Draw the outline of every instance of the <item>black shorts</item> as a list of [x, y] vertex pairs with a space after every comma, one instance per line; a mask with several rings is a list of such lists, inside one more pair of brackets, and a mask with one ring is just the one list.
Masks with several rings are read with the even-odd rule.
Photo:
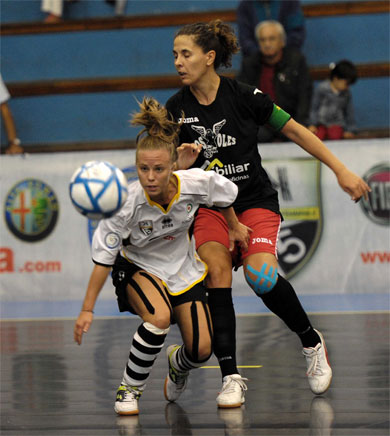
[[[117, 297], [119, 310], [122, 312], [128, 311], [131, 313], [136, 314], [136, 313], [130, 304], [127, 297], [127, 285], [134, 274], [139, 271], [145, 271], [133, 263], [128, 261], [119, 254], [118, 253], [114, 266], [113, 264], [112, 279]], [[207, 298], [206, 289], [202, 283], [198, 283], [184, 293], [175, 296], [166, 291], [169, 300], [172, 307], [175, 307], [184, 303], [194, 301], [199, 301], [207, 303]]]

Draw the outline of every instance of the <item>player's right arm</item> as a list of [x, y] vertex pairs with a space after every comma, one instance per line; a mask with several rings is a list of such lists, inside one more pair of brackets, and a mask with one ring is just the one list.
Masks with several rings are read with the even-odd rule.
[[89, 332], [88, 331], [93, 319], [93, 311], [97, 298], [110, 272], [111, 267], [98, 264], [95, 264], [89, 280], [88, 286], [81, 310], [74, 327], [74, 339], [77, 344], [81, 345], [83, 333]]

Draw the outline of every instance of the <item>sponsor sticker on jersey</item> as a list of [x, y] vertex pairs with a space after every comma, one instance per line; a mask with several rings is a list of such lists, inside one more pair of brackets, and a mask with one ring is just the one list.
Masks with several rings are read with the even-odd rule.
[[206, 160], [201, 167], [203, 169], [206, 171], [212, 170], [221, 175], [226, 177], [230, 180], [234, 182], [241, 180], [248, 179], [249, 177], [249, 170], [250, 164], [248, 161], [247, 163], [235, 164], [230, 163], [226, 165], [222, 163], [219, 159], [213, 159], [212, 161]]
[[363, 198], [360, 201], [361, 208], [367, 217], [376, 224], [388, 226], [390, 225], [390, 162], [380, 163], [371, 168], [364, 174], [363, 178], [370, 187], [371, 191], [368, 195], [368, 201]]
[[11, 188], [6, 197], [4, 212], [5, 212], [5, 219], [8, 229], [18, 238], [26, 242], [37, 242], [47, 237], [53, 230], [58, 219], [59, 207], [57, 196], [51, 187], [41, 180], [31, 178], [20, 181]]
[[279, 268], [286, 277], [290, 278], [303, 268], [313, 255], [320, 241], [323, 226], [320, 178], [320, 162], [312, 158], [304, 158], [300, 159], [281, 159], [264, 161], [264, 166], [270, 178], [274, 188], [278, 191], [281, 212], [284, 218], [279, 235], [278, 246], [278, 258]]

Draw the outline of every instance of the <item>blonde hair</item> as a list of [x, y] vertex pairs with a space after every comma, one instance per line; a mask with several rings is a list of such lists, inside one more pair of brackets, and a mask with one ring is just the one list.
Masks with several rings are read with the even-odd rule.
[[177, 161], [177, 153], [176, 149], [179, 139], [180, 124], [171, 119], [165, 107], [160, 104], [157, 100], [151, 97], [144, 97], [142, 102], [138, 103], [140, 108], [139, 112], [133, 114], [131, 121], [131, 125], [141, 125], [145, 127], [138, 134], [136, 140], [137, 147], [136, 150], [136, 161], [138, 161], [138, 152], [142, 150], [155, 150], [166, 149], [170, 154], [172, 162]]
[[184, 26], [175, 34], [175, 38], [178, 36], [185, 35], [192, 36], [196, 44], [206, 53], [211, 50], [215, 50], [216, 54], [214, 64], [214, 68], [217, 69], [221, 65], [225, 67], [231, 67], [231, 61], [233, 54], [238, 53], [239, 49], [237, 38], [232, 27], [219, 19], [217, 19], [207, 23], [200, 23], [188, 24]]

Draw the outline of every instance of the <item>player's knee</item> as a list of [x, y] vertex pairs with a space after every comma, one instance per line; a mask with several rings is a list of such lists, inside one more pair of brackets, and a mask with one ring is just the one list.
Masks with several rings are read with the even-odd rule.
[[248, 264], [245, 270], [245, 278], [247, 282], [256, 294], [260, 296], [269, 292], [273, 289], [277, 282], [278, 276], [277, 268], [267, 264], [268, 263], [263, 263], [260, 269], [258, 270], [252, 267]]
[[145, 317], [149, 319], [145, 319], [143, 320], [152, 324], [156, 327], [160, 329], [166, 329], [170, 326], [171, 322], [171, 315], [169, 311], [164, 311], [160, 310], [162, 311], [158, 311], [152, 316]]
[[231, 267], [221, 263], [217, 263], [213, 264], [208, 264], [209, 268], [208, 274], [206, 280], [208, 288], [217, 288], [230, 287], [232, 279], [231, 271]]

